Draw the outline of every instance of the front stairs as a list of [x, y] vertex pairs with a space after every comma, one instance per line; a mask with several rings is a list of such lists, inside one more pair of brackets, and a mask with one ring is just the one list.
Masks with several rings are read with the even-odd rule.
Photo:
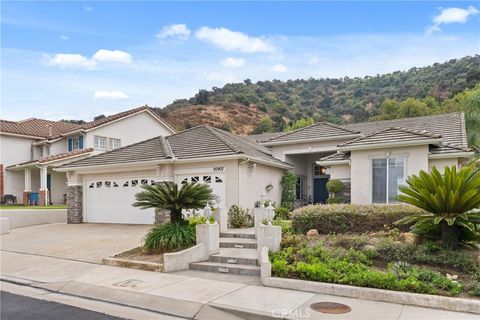
[[219, 244], [220, 248], [219, 253], [210, 255], [208, 261], [198, 262], [190, 264], [190, 269], [193, 270], [241, 275], [260, 276], [260, 267], [258, 266], [257, 251], [257, 243], [253, 229], [231, 229], [224, 233], [220, 233]]

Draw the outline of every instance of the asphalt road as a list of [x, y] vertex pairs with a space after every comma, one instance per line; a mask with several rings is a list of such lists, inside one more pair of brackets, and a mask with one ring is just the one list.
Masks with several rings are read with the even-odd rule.
[[66, 305], [54, 302], [46, 301], [9, 293], [1, 291], [0, 294], [0, 305], [1, 303], [0, 318], [3, 320], [69, 320], [122, 320], [122, 319], [104, 314]]

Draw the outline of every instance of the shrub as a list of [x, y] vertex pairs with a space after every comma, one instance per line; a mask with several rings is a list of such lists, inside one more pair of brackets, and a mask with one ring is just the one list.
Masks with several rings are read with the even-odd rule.
[[296, 175], [290, 172], [286, 171], [283, 176], [281, 181], [282, 189], [282, 196], [281, 205], [290, 209], [291, 210], [293, 210], [295, 203], [296, 191], [296, 187], [297, 179]]
[[189, 226], [190, 225], [194, 225], [194, 226], [198, 224], [206, 224], [207, 220], [207, 218], [205, 216], [201, 215], [196, 215], [198, 216], [193, 216], [188, 219]]
[[[410, 205], [383, 205], [378, 204], [374, 205], [335, 204], [329, 205], [311, 205], [303, 207], [293, 211], [292, 216], [292, 226], [295, 232], [299, 232], [304, 233], [311, 229], [316, 229], [321, 233], [327, 234], [330, 233], [344, 233], [346, 232], [359, 233], [381, 231], [385, 225], [391, 226], [395, 221], [408, 215], [416, 213], [422, 213], [422, 210]], [[401, 226], [404, 231], [408, 230], [408, 226]]]
[[343, 197], [339, 196], [338, 196], [334, 198], [327, 198], [327, 203], [330, 204], [339, 204], [343, 202]]
[[411, 232], [425, 233], [425, 226], [429, 227], [431, 231], [430, 236], [438, 234], [444, 246], [455, 249], [466, 240], [480, 241], [480, 213], [472, 210], [480, 206], [480, 170], [472, 167], [464, 167], [457, 173], [456, 166], [446, 167], [442, 175], [434, 166], [431, 173], [420, 171], [419, 175], [412, 175], [406, 180], [406, 184], [399, 187], [402, 194], [398, 196], [399, 200], [416, 206], [427, 211], [421, 214], [414, 214], [399, 220], [397, 224], [415, 224]]
[[288, 220], [291, 218], [291, 211], [289, 208], [285, 207], [278, 207], [276, 208], [275, 209], [275, 219], [279, 219]]
[[154, 185], [143, 185], [140, 187], [144, 190], [135, 195], [136, 202], [131, 205], [143, 209], [153, 208], [169, 210], [170, 214], [171, 222], [180, 222], [184, 221], [182, 215], [182, 209], [199, 209], [204, 207], [209, 201], [215, 199], [211, 189], [208, 185], [195, 183], [194, 182], [181, 185], [171, 182], [160, 182]]
[[179, 250], [193, 246], [196, 240], [195, 231], [195, 225], [190, 225], [186, 223], [169, 223], [161, 225], [157, 225], [151, 229], [144, 239], [143, 248], [150, 252], [169, 252]]
[[252, 222], [252, 220], [248, 212], [248, 210], [243, 209], [237, 205], [232, 205], [229, 210], [228, 214], [230, 219], [230, 224], [232, 228], [239, 228], [250, 227]]
[[338, 193], [342, 192], [344, 188], [344, 184], [339, 180], [332, 179], [328, 181], [326, 185], [326, 189], [331, 193]]
[[282, 230], [282, 234], [285, 234], [292, 233], [292, 225], [290, 220], [274, 219], [272, 223], [272, 225], [277, 226], [281, 226]]

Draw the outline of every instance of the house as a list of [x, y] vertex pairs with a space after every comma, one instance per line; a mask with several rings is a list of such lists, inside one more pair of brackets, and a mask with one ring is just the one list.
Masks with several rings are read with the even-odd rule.
[[325, 187], [329, 179], [339, 179], [346, 185], [345, 200], [357, 203], [393, 203], [399, 186], [407, 176], [436, 167], [442, 170], [445, 165], [460, 165], [474, 153], [467, 146], [464, 116], [462, 112], [440, 115], [346, 125], [341, 126], [326, 122], [320, 122], [292, 132], [266, 136], [245, 137], [207, 126], [200, 126], [167, 136], [162, 135], [104, 153], [69, 162], [54, 170], [67, 174], [68, 219], [70, 223], [90, 222], [119, 223], [152, 223], [159, 218], [153, 210], [141, 210], [131, 206], [141, 185], [154, 183], [158, 181], [172, 181], [177, 183], [194, 182], [205, 183], [211, 186], [221, 213], [220, 222], [223, 227], [227, 220], [226, 213], [231, 205], [237, 204], [250, 210], [263, 194], [279, 205], [281, 199], [281, 179], [286, 169], [297, 175], [297, 206], [309, 203], [324, 203], [329, 195]]
[[20, 121], [0, 120], [1, 165], [0, 195], [9, 194], [16, 197], [18, 203], [29, 204], [34, 203], [44, 205], [65, 203], [65, 196], [67, 188], [67, 179], [64, 173], [54, 171], [53, 169], [70, 162], [108, 151], [159, 135], [167, 136], [175, 132], [170, 126], [148, 107], [140, 107], [83, 124], [76, 124], [32, 118]]
[[132, 206], [135, 194], [141, 191], [141, 185], [150, 184], [161, 181], [172, 181], [180, 184], [190, 182], [206, 183], [211, 187], [222, 215], [220, 219], [222, 224], [227, 223], [226, 214], [231, 205], [238, 204], [245, 208], [253, 208], [255, 201], [260, 200], [262, 194], [279, 204], [281, 197], [280, 181], [285, 170], [294, 169], [291, 165], [274, 157], [270, 149], [263, 146], [248, 138], [208, 126], [198, 126], [173, 135], [156, 137], [108, 152], [68, 163], [55, 170], [67, 174], [68, 219], [70, 223], [90, 222], [105, 223], [127, 223], [152, 224], [156, 219], [154, 210], [141, 210]]
[[408, 175], [417, 174], [421, 170], [430, 171], [434, 166], [442, 171], [445, 166], [459, 166], [474, 153], [467, 145], [464, 113], [450, 113], [437, 115], [353, 124], [340, 126], [325, 122], [320, 122], [298, 130], [273, 137], [265, 141], [262, 137], [254, 137], [263, 145], [271, 148], [273, 156], [294, 165], [293, 171], [297, 176], [297, 206], [309, 203], [325, 203], [329, 195], [325, 185], [329, 179], [340, 179], [345, 185], [345, 200], [360, 204], [379, 203], [395, 203], [398, 192], [398, 186], [404, 182]]

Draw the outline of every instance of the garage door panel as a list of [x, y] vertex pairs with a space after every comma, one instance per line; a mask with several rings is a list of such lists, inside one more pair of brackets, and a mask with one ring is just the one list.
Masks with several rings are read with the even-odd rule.
[[211, 188], [218, 206], [221, 208], [225, 208], [225, 175], [222, 173], [197, 173], [199, 174], [177, 175], [176, 179], [177, 183], [181, 184], [193, 182], [198, 183], [207, 184]]
[[141, 191], [141, 184], [149, 184], [153, 183], [153, 178], [139, 177], [133, 177], [129, 178], [124, 178], [89, 180], [85, 183], [85, 222], [106, 223], [146, 224], [152, 224], [154, 221], [154, 209], [141, 210], [132, 206], [135, 201], [135, 194]]

